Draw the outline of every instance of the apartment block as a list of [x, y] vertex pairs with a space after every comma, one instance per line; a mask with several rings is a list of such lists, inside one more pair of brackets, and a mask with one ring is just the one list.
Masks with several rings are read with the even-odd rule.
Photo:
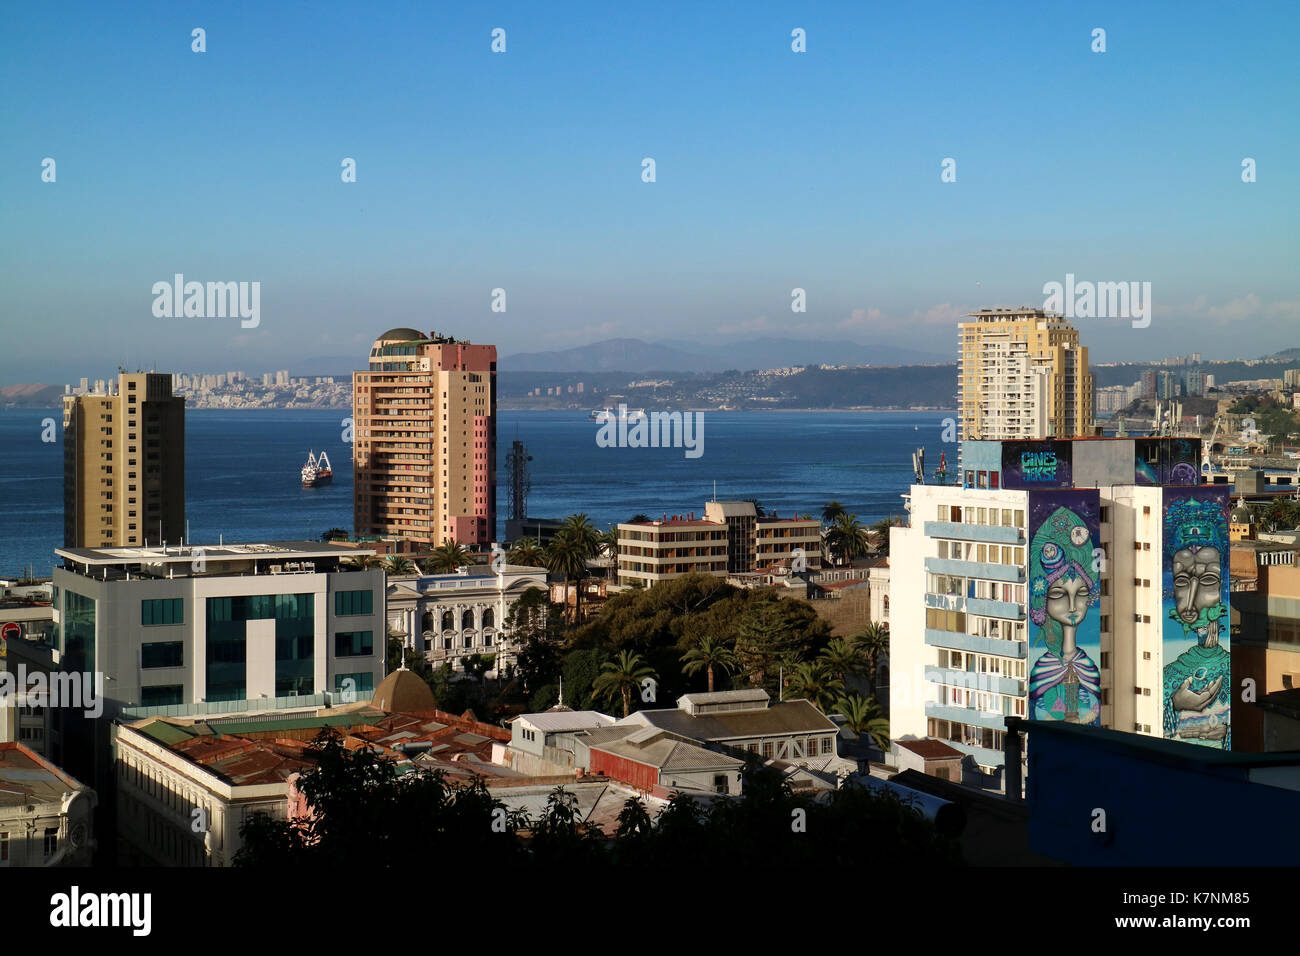
[[994, 440], [1076, 436], [1091, 434], [1093, 414], [1093, 383], [1088, 368], [1087, 349], [1079, 344], [1079, 333], [1065, 320], [1037, 309], [988, 309], [969, 314], [974, 321], [959, 323], [959, 440], [974, 439]]
[[172, 396], [172, 375], [155, 373], [121, 373], [115, 388], [107, 385], [98, 394], [65, 396], [63, 400], [64, 456], [64, 544], [65, 548], [143, 546], [180, 542], [185, 532], [185, 467], [184, 398]]
[[1180, 438], [967, 442], [963, 486], [912, 486], [909, 499], [910, 525], [891, 532], [890, 622], [891, 732], [894, 737], [939, 738], [966, 752], [985, 773], [1001, 773], [1004, 720], [1011, 716], [1065, 721], [1231, 749], [1231, 685], [1227, 490], [1199, 484], [1200, 440]]
[[821, 568], [821, 523], [813, 518], [759, 516], [752, 501], [707, 501], [703, 519], [691, 513], [644, 522], [619, 524], [618, 583], [624, 586], [647, 586], [688, 573], [707, 573], [719, 576], [777, 570], [818, 572]]
[[474, 546], [487, 546], [496, 534], [496, 440], [497, 366], [495, 345], [475, 345], [434, 333], [431, 337], [408, 327], [385, 331], [372, 345], [368, 370], [353, 373], [354, 465], [354, 523], [358, 537], [398, 538], [433, 547], [452, 540]]

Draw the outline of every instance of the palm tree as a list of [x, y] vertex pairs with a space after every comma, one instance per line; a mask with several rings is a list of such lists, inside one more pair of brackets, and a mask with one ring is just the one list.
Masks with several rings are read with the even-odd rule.
[[829, 703], [844, 692], [843, 682], [831, 674], [824, 661], [801, 662], [796, 665], [792, 675], [786, 679], [792, 694], [810, 701], [825, 712]]
[[729, 674], [734, 672], [739, 665], [739, 661], [733, 649], [726, 644], [723, 640], [712, 635], [706, 635], [697, 646], [686, 653], [680, 658], [684, 662], [683, 673], [691, 676], [702, 668], [706, 670], [707, 678], [707, 692], [714, 692], [714, 668], [718, 668]]
[[406, 558], [396, 555], [391, 555], [386, 558], [384, 563], [385, 569], [389, 574], [396, 575], [402, 575], [409, 574], [417, 570], [415, 564]]
[[842, 562], [850, 563], [857, 558], [869, 552], [869, 541], [867, 528], [860, 523], [855, 513], [846, 513], [836, 517], [826, 535], [827, 544], [832, 554]]
[[855, 676], [864, 670], [866, 661], [863, 649], [853, 640], [837, 638], [831, 640], [819, 656], [819, 660], [824, 662], [829, 672], [841, 681], [850, 676]]
[[646, 515], [642, 513], [638, 513], [630, 518], [627, 523], [631, 524], [642, 523], [647, 523], [652, 520]]
[[822, 510], [822, 520], [827, 524], [831, 524], [841, 515], [846, 513], [846, 510], [840, 502], [833, 500], [826, 504]]
[[836, 706], [846, 718], [845, 726], [859, 735], [866, 733], [882, 751], [887, 752], [890, 747], [889, 721], [883, 714], [874, 698], [864, 698], [857, 694], [851, 694], [840, 698]]
[[468, 549], [462, 544], [453, 539], [448, 539], [433, 551], [429, 560], [426, 564], [426, 568], [430, 573], [439, 574], [455, 572], [458, 567], [465, 565], [470, 561], [470, 555]]
[[327, 543], [336, 540], [346, 540], [350, 537], [350, 533], [347, 529], [338, 527], [333, 527], [324, 532], [321, 536], [320, 540]]
[[536, 539], [531, 537], [524, 537], [515, 542], [507, 554], [507, 559], [510, 564], [536, 567], [544, 566], [545, 551], [538, 543]]
[[345, 559], [346, 564], [350, 567], [357, 570], [367, 570], [383, 566], [383, 559], [376, 555], [358, 555]]
[[868, 663], [869, 684], [874, 692], [876, 686], [876, 677], [879, 658], [889, 650], [889, 630], [887, 624], [876, 622], [870, 622], [853, 638], [854, 642], [866, 656]]
[[[551, 573], [562, 576], [564, 583], [564, 602], [567, 614], [569, 583], [571, 579], [583, 575], [586, 569], [586, 556], [579, 541], [575, 540], [571, 534], [561, 531], [555, 535], [545, 549], [544, 558], [544, 565]], [[576, 610], [573, 618], [576, 622]]]
[[638, 689], [646, 678], [655, 679], [655, 672], [638, 653], [622, 650], [615, 661], [607, 661], [602, 666], [602, 671], [595, 679], [592, 686], [593, 692], [606, 701], [621, 695], [623, 706], [623, 717], [629, 716], [630, 711], [631, 693], [633, 689]]
[[571, 551], [577, 560], [571, 562], [570, 567], [576, 580], [576, 588], [574, 620], [578, 620], [581, 613], [582, 583], [587, 576], [587, 561], [599, 554], [602, 533], [590, 521], [586, 513], [576, 513], [567, 516], [557, 536], [566, 538]]
[[617, 556], [618, 540], [618, 533], [617, 528], [611, 526], [608, 531], [599, 534], [597, 543], [599, 552], [604, 556], [613, 558]]
[[890, 544], [890, 528], [902, 524], [899, 520], [889, 516], [878, 521], [870, 526], [870, 533], [875, 538], [877, 555], [888, 556]]

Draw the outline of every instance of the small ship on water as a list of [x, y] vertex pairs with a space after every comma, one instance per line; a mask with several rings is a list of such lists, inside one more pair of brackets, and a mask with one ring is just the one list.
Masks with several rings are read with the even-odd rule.
[[316, 487], [332, 483], [333, 474], [327, 453], [323, 450], [318, 458], [310, 450], [307, 463], [302, 467], [301, 478], [303, 487]]

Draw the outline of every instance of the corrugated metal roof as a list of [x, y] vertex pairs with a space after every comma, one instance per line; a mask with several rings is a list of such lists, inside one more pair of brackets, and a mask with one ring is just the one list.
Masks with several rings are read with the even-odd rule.
[[552, 713], [523, 714], [518, 717], [537, 729], [547, 733], [581, 730], [604, 727], [614, 723], [614, 718], [594, 711], [575, 711]]

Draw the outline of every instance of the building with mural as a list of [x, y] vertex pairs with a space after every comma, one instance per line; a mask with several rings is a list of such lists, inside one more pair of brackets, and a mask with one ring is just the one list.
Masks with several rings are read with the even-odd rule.
[[891, 532], [891, 731], [893, 738], [938, 738], [965, 752], [993, 786], [1004, 770], [1003, 735], [1007, 716], [1102, 727], [1226, 749], [1231, 748], [1231, 643], [1228, 622], [1228, 489], [1199, 484], [1200, 442], [1185, 438], [1085, 438], [1035, 441], [967, 441], [960, 485], [913, 485], [907, 497], [911, 523]]

